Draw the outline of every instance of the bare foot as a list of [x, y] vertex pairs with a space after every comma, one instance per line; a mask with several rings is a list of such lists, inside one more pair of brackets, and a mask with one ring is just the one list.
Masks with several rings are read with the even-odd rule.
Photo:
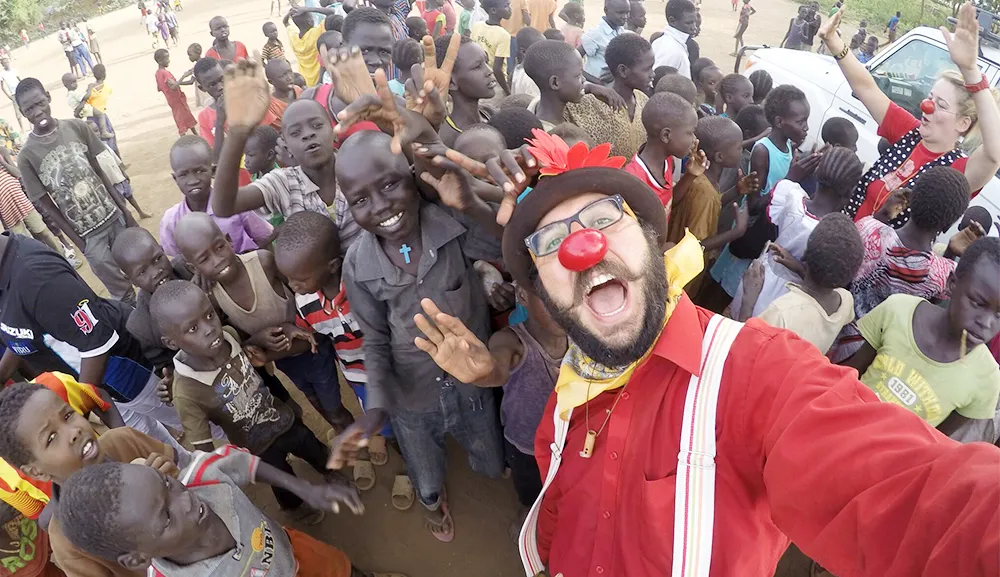
[[140, 211], [139, 213], [140, 219], [144, 220], [147, 219], [152, 218], [152, 215], [145, 213]]

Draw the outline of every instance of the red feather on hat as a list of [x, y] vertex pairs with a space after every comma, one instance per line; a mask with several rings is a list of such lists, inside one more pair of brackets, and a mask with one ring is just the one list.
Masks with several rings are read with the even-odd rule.
[[527, 140], [529, 152], [535, 157], [541, 167], [540, 176], [551, 176], [560, 174], [569, 170], [587, 167], [604, 167], [620, 169], [626, 163], [626, 158], [620, 156], [608, 157], [612, 146], [608, 143], [603, 143], [590, 150], [584, 142], [578, 142], [572, 147], [568, 146], [563, 139], [536, 128], [531, 130], [534, 138]]

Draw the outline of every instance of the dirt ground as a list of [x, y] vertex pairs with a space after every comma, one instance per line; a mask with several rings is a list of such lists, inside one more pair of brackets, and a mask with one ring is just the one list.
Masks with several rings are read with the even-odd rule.
[[[449, 494], [456, 527], [456, 539], [450, 544], [439, 543], [423, 527], [419, 505], [404, 513], [393, 510], [389, 499], [393, 475], [401, 471], [402, 463], [396, 454], [387, 466], [378, 469], [378, 485], [363, 495], [367, 511], [363, 517], [330, 516], [311, 532], [347, 551], [357, 565], [367, 570], [402, 571], [413, 577], [470, 576], [513, 576], [521, 574], [515, 543], [508, 537], [508, 527], [517, 513], [516, 497], [509, 481], [485, 479], [471, 473], [460, 448], [451, 445], [448, 482]], [[165, 209], [182, 199], [170, 176], [166, 155], [177, 136], [169, 108], [156, 89], [154, 74], [156, 69], [148, 36], [140, 26], [138, 9], [132, 7], [89, 20], [100, 41], [110, 85], [115, 89], [108, 112], [118, 132], [119, 145], [140, 204], [154, 217], [139, 223], [158, 236], [158, 222]], [[263, 46], [262, 23], [271, 19], [280, 25], [278, 16], [268, 17], [269, 0], [185, 0], [184, 12], [178, 13], [181, 29], [180, 48], [171, 48], [173, 72], [178, 78], [190, 65], [183, 51], [189, 43], [198, 42], [207, 48], [211, 43], [207, 22], [213, 15], [225, 15], [232, 29], [231, 39], [243, 41], [251, 50]], [[16, 48], [14, 65], [23, 77], [35, 76], [52, 92], [54, 116], [63, 118], [71, 116], [60, 77], [67, 71], [67, 63], [54, 36], [33, 42], [27, 51]], [[711, 0], [702, 4], [703, 26], [699, 39], [702, 54], [711, 58], [726, 72], [732, 70], [733, 33], [738, 20], [728, 0]], [[750, 43], [779, 43], [798, 6], [789, 0], [772, 0], [756, 3], [757, 14], [752, 18], [744, 39]], [[665, 26], [664, 2], [647, 0], [648, 23], [643, 33], [646, 37]], [[588, 28], [596, 24], [603, 12], [601, 0], [586, 0]], [[256, 489], [252, 491], [258, 503], [276, 515], [276, 507], [270, 493]], [[310, 410], [307, 421], [324, 439], [328, 426]], [[101, 294], [108, 294], [86, 267], [80, 271]], [[14, 113], [6, 101], [0, 108], [0, 117], [14, 123]]]

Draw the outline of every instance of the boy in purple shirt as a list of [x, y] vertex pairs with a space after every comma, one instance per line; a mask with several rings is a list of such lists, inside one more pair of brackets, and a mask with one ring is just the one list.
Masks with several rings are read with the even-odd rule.
[[165, 211], [160, 226], [160, 243], [168, 256], [178, 256], [180, 252], [174, 240], [174, 228], [183, 216], [191, 212], [207, 212], [232, 243], [235, 252], [239, 254], [267, 247], [273, 234], [273, 226], [253, 212], [246, 212], [227, 217], [220, 217], [213, 214], [210, 199], [212, 187], [212, 150], [203, 138], [193, 135], [183, 135], [171, 147], [170, 160], [173, 178], [186, 199]]

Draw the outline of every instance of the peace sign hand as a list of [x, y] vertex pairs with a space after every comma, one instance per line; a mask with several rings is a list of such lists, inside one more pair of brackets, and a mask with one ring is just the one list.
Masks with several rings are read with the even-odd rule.
[[375, 71], [375, 84], [378, 95], [363, 95], [343, 109], [337, 116], [339, 122], [334, 131], [340, 136], [355, 124], [366, 120], [376, 123], [382, 130], [393, 133], [390, 149], [393, 154], [401, 154], [405, 143], [409, 144], [422, 134], [434, 132], [431, 126], [419, 115], [400, 107], [388, 86], [384, 70], [380, 69]]
[[[495, 363], [487, 347], [458, 318], [442, 313], [433, 301], [425, 298], [421, 300], [421, 306], [428, 317], [420, 314], [414, 315], [414, 323], [427, 338], [418, 337], [414, 339], [415, 346], [428, 353], [440, 368], [462, 382], [469, 384], [481, 380], [490, 375]], [[431, 323], [427, 317], [431, 318], [437, 325]]]
[[[423, 65], [415, 64], [411, 70], [412, 88], [408, 80], [405, 93], [407, 104], [407, 108], [423, 115], [433, 126], [439, 126], [445, 112], [441, 95], [447, 95], [450, 89], [452, 71], [457, 57], [461, 42], [461, 35], [452, 33], [442, 64], [438, 67], [435, 42], [430, 36], [423, 36], [422, 43], [424, 58]], [[426, 82], [432, 83], [437, 95], [437, 99], [427, 98], [427, 93], [432, 92]]]

